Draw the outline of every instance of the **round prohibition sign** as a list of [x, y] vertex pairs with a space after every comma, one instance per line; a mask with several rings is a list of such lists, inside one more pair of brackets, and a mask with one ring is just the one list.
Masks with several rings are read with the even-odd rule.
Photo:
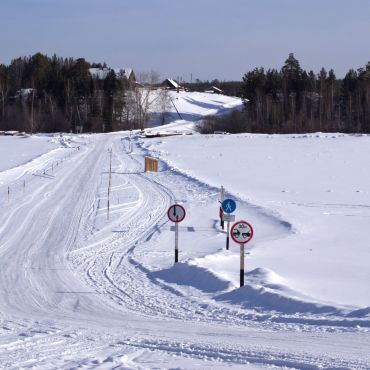
[[248, 222], [244, 221], [239, 221], [235, 223], [234, 223], [231, 229], [230, 233], [233, 240], [235, 242], [239, 244], [245, 244], [249, 242], [252, 239], [253, 235], [253, 229], [252, 227]]
[[184, 207], [178, 204], [173, 204], [175, 205], [171, 205], [167, 213], [169, 220], [176, 223], [183, 221], [186, 215], [186, 211], [185, 211]]

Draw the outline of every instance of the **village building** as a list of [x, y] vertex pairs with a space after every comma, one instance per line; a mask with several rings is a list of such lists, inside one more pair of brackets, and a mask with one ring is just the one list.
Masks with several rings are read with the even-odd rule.
[[219, 94], [224, 94], [224, 91], [214, 86], [213, 86], [209, 88], [204, 92], [208, 93]]
[[162, 82], [161, 87], [162, 87], [169, 90], [180, 91], [184, 91], [184, 87], [183, 87], [174, 80], [172, 79], [167, 79]]

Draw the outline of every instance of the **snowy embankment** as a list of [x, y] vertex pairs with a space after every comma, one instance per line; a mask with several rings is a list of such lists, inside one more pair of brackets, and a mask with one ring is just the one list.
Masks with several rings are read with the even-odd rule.
[[26, 136], [24, 137], [0, 136], [0, 172], [22, 165], [37, 157], [46, 153], [56, 148], [57, 146], [51, 142], [49, 137], [43, 136]]
[[155, 129], [173, 129], [187, 131], [195, 131], [195, 123], [201, 120], [206, 116], [211, 115], [219, 115], [231, 112], [234, 109], [242, 109], [243, 103], [240, 98], [208, 93], [179, 91], [181, 92], [171, 91], [167, 91], [167, 103], [163, 107], [163, 97], [161, 100], [161, 95], [164, 91], [153, 91], [151, 98], [152, 103], [149, 110], [152, 116], [149, 126], [152, 127], [162, 125]]
[[0, 203], [5, 201], [8, 197], [8, 191], [11, 198], [24, 191], [24, 187], [34, 182], [35, 176], [50, 176], [56, 166], [64, 160], [70, 154], [71, 150], [75, 148], [81, 144], [81, 139], [76, 136], [72, 137], [69, 135], [37, 135], [21, 137], [12, 137], [0, 136], [0, 192], [1, 194]]
[[[243, 134], [226, 136], [212, 135], [208, 136], [178, 137], [145, 141], [144, 145], [153, 155], [162, 159], [171, 166], [205, 183], [218, 187], [223, 184], [231, 195], [239, 200], [262, 207], [266, 213], [279, 218], [286, 227], [286, 237], [272, 237], [267, 240], [262, 240], [263, 233], [256, 224], [255, 216], [242, 207], [236, 211], [237, 219], [245, 219], [255, 225], [255, 235], [246, 258], [247, 284], [252, 284], [241, 292], [221, 295], [217, 299], [240, 304], [247, 307], [262, 306], [267, 309], [289, 312], [333, 312], [335, 307], [349, 306], [343, 311], [351, 315], [366, 316], [370, 311], [366, 307], [370, 306], [370, 277], [367, 226], [370, 215], [370, 193], [368, 189], [369, 175], [365, 169], [369, 167], [370, 136], [350, 136], [338, 134], [290, 135], [253, 135]], [[238, 247], [234, 244], [230, 255], [206, 257], [195, 262], [199, 266], [208, 268], [232, 282], [237, 259]], [[318, 302], [317, 308], [311, 306], [312, 302]], [[355, 308], [364, 308], [359, 312]]]

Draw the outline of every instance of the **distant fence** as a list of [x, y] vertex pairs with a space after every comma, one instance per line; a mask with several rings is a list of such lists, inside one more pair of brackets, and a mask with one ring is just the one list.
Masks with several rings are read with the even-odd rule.
[[148, 157], [146, 155], [145, 160], [145, 172], [158, 172], [158, 160], [154, 158]]

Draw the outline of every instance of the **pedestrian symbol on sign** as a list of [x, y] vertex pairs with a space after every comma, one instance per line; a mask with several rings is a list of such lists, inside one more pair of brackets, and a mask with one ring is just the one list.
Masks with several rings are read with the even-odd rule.
[[227, 202], [226, 207], [225, 206], [226, 210], [224, 210], [228, 213], [231, 213], [232, 211], [232, 207], [230, 202]]
[[226, 246], [226, 250], [230, 249], [229, 248], [229, 235], [231, 215], [235, 210], [236, 208], [236, 202], [232, 199], [231, 199], [227, 198], [229, 199], [224, 199], [221, 206], [223, 211], [228, 217], [229, 215], [229, 219], [227, 222], [227, 227]]
[[232, 199], [225, 199], [222, 203], [222, 208], [225, 213], [233, 213], [235, 211], [236, 207], [236, 202]]

